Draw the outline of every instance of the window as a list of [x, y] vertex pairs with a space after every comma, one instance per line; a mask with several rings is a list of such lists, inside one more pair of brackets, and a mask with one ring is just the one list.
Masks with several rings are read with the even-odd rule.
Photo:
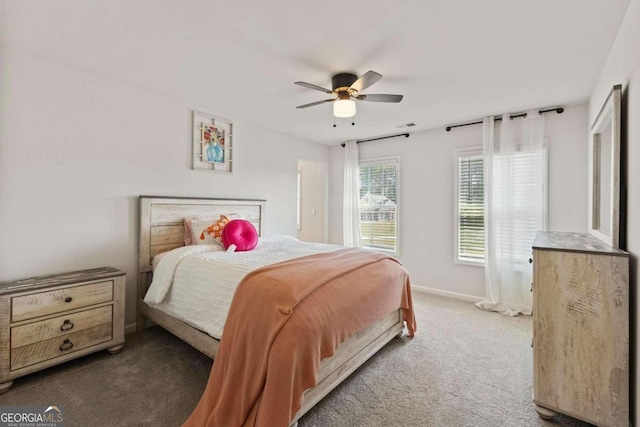
[[476, 148], [472, 149], [462, 149], [456, 151], [456, 177], [457, 181], [456, 214], [456, 258], [457, 262], [480, 264], [484, 264], [484, 182], [482, 149]]
[[546, 148], [538, 148], [522, 146], [518, 151], [509, 151], [495, 155], [493, 161], [493, 191], [492, 212], [495, 212], [492, 221], [495, 231], [492, 241], [500, 258], [508, 257], [514, 261], [514, 269], [519, 270], [530, 271], [528, 260], [531, 256], [531, 246], [537, 231], [546, 229], [545, 210], [546, 212], [546, 197], [547, 155]]
[[301, 229], [301, 189], [302, 179], [301, 175], [302, 173], [301, 168], [302, 167], [298, 166], [297, 171], [297, 224], [297, 230], [300, 231]]
[[362, 246], [366, 248], [382, 250], [394, 253], [398, 253], [397, 200], [398, 161], [395, 157], [373, 161], [365, 161], [360, 163], [360, 210]]

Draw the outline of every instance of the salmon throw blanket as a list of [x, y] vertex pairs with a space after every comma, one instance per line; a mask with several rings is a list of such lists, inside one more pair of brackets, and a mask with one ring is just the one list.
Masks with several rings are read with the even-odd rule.
[[287, 427], [302, 405], [304, 391], [316, 386], [320, 361], [334, 354], [339, 344], [355, 333], [392, 311], [402, 308], [410, 337], [416, 330], [408, 273], [396, 260], [384, 254], [354, 249], [345, 249], [290, 260], [264, 267], [248, 274], [239, 285], [235, 293], [209, 380], [200, 402], [184, 426], [189, 427]]

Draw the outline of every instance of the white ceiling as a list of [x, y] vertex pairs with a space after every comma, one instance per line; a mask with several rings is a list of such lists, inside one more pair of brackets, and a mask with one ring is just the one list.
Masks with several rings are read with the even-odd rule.
[[[311, 2], [299, 0], [244, 1], [218, 0], [109, 0], [41, 1], [3, 0], [1, 12], [4, 47], [30, 53], [50, 61], [154, 91], [212, 110], [235, 121], [249, 121], [316, 142], [335, 144], [348, 139], [384, 135], [400, 131], [399, 124], [415, 121], [421, 130], [495, 114], [586, 101], [601, 70], [630, 0], [416, 0], [412, 1], [330, 0]], [[397, 93], [406, 95], [401, 104], [359, 103], [355, 127], [346, 118], [334, 129], [330, 103], [298, 111], [295, 106], [327, 98], [325, 94], [293, 85], [297, 79], [330, 88], [332, 74], [348, 71], [360, 75], [372, 69], [385, 77], [363, 93]]]

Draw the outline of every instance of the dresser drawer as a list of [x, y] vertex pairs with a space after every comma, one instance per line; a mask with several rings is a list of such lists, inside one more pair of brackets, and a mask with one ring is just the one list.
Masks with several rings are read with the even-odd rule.
[[57, 317], [51, 319], [39, 321], [16, 327], [11, 328], [11, 349], [54, 338], [84, 330], [108, 323], [112, 323], [112, 305], [105, 306]]
[[16, 370], [21, 368], [69, 354], [82, 349], [112, 340], [112, 324], [105, 324], [85, 330], [17, 348], [11, 350], [11, 371]]
[[110, 301], [113, 299], [113, 280], [90, 284], [49, 291], [14, 297], [11, 300], [11, 305], [12, 321], [15, 322], [34, 318], [42, 316]]

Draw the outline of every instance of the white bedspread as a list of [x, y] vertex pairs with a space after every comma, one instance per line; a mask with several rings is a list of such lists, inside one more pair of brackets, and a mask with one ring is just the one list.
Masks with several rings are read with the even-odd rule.
[[235, 289], [246, 274], [260, 267], [294, 258], [340, 249], [343, 246], [302, 242], [290, 236], [268, 236], [260, 239], [257, 247], [253, 251], [228, 253], [213, 245], [199, 245], [176, 248], [161, 259], [154, 273], [153, 281], [144, 299], [148, 304], [201, 330], [216, 338], [221, 339], [224, 325]]

